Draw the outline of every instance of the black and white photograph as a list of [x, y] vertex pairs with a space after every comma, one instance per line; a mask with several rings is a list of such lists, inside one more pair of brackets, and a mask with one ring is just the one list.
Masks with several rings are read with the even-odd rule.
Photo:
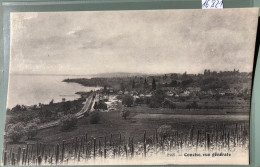
[[226, 165], [249, 165], [250, 115], [253, 66], [259, 8], [228, 9], [205, 10], [199, 9], [133, 10], [49, 12], [12, 12], [10, 18], [10, 55], [8, 88], [2, 162], [4, 166], [92, 165], [207, 165], [211, 164]]

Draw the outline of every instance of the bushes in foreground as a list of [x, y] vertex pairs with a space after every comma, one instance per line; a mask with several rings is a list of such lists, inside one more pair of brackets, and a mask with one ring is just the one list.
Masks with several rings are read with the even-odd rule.
[[24, 129], [25, 129], [25, 134], [29, 140], [30, 139], [31, 139], [37, 135], [38, 131], [38, 127], [36, 123], [32, 122], [33, 123], [28, 123]]
[[20, 141], [23, 137], [27, 137], [27, 139], [32, 139], [37, 135], [38, 131], [38, 127], [35, 119], [30, 123], [26, 124], [21, 122], [14, 124], [9, 124], [6, 128], [6, 136], [12, 141], [10, 142], [16, 143]]
[[91, 113], [90, 116], [90, 123], [93, 124], [98, 124], [100, 121], [101, 115], [100, 117], [100, 112], [99, 111], [95, 111]]
[[60, 121], [61, 123], [61, 130], [63, 131], [67, 131], [73, 129], [75, 127], [76, 127], [78, 121], [75, 115], [69, 114], [70, 115], [66, 115], [62, 117]]
[[11, 141], [15, 143], [20, 141], [24, 135], [25, 134], [24, 125], [23, 123], [15, 123], [17, 124], [13, 124], [9, 126], [7, 132], [7, 136]]
[[133, 96], [129, 95], [125, 95], [122, 100], [122, 104], [128, 107], [131, 107], [133, 105], [134, 101], [134, 100]]
[[130, 116], [130, 111], [122, 111], [122, 117], [126, 120], [127, 117]]

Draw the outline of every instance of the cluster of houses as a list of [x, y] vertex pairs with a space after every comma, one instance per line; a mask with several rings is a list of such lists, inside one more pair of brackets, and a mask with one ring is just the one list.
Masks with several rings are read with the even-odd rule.
[[[219, 105], [216, 102], [213, 101], [208, 99], [214, 98], [214, 97], [217, 97], [216, 95], [219, 97], [223, 96], [224, 98], [223, 99], [232, 97], [238, 97], [238, 95], [240, 93], [250, 94], [250, 91], [248, 90], [240, 90], [235, 88], [223, 89], [208, 90], [207, 91], [202, 90], [201, 87], [195, 86], [192, 87], [181, 88], [181, 87], [161, 87], [160, 89], [161, 89], [164, 93], [165, 94], [165, 99], [169, 100], [169, 102], [174, 104], [178, 106], [181, 106], [184, 105], [182, 101], [184, 98], [186, 102], [185, 104], [187, 103], [197, 102], [201, 106], [212, 106], [212, 105]], [[107, 106], [111, 106], [109, 108], [115, 108], [116, 105], [115, 101], [114, 102], [116, 96], [124, 96], [124, 95], [129, 95], [132, 96], [134, 100], [134, 102], [136, 104], [140, 103], [146, 103], [147, 102], [147, 99], [149, 100], [153, 95], [155, 91], [155, 90], [138, 91], [138, 90], [125, 90], [125, 91], [122, 91], [122, 90], [116, 90], [112, 88], [108, 88], [107, 95], [104, 96], [104, 99], [109, 99], [108, 101], [111, 101], [112, 103]], [[233, 102], [227, 101], [227, 104], [224, 105], [233, 105]], [[114, 100], [111, 101], [111, 98], [114, 98]], [[202, 99], [205, 99], [206, 101], [205, 102]], [[219, 101], [218, 103], [224, 103]], [[109, 93], [111, 98], [109, 98]], [[212, 104], [211, 103], [210, 101], [212, 101]], [[234, 100], [237, 101], [237, 99]], [[186, 106], [183, 106], [185, 108]], [[244, 100], [241, 100], [244, 101]]]
[[[160, 89], [162, 89], [167, 97], [176, 97], [174, 98], [183, 97], [190, 97], [201, 96], [205, 95], [212, 96], [216, 95], [227, 96], [237, 95], [241, 93], [243, 93], [250, 94], [250, 90], [240, 90], [232, 88], [228, 89], [223, 89], [221, 88], [213, 90], [209, 90], [205, 91], [200, 89], [202, 88], [198, 87], [189, 87], [185, 88], [173, 87], [164, 87]], [[134, 97], [134, 98], [151, 97], [153, 92], [154, 91], [145, 91], [139, 92], [135, 90], [127, 91], [121, 91], [123, 90], [115, 91], [114, 89], [110, 88], [109, 91], [110, 94], [125, 95], [130, 95]]]

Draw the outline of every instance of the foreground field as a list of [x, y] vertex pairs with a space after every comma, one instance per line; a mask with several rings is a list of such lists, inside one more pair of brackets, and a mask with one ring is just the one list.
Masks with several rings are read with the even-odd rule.
[[163, 114], [161, 109], [155, 109], [151, 113], [144, 109], [140, 113], [136, 110], [130, 112], [130, 116], [125, 120], [121, 117], [120, 111], [102, 112], [100, 123], [96, 124], [90, 124], [89, 117], [85, 117], [79, 120], [77, 127], [69, 132], [62, 132], [58, 126], [53, 128], [45, 129], [40, 131], [34, 140], [26, 141], [19, 144], [6, 143], [6, 148], [4, 154], [4, 163], [11, 165], [35, 165], [70, 164], [95, 164], [95, 159], [105, 164], [112, 163], [115, 158], [121, 159], [116, 163], [129, 164], [128, 159], [141, 159], [145, 158], [147, 160], [157, 158], [156, 154], [163, 157], [167, 155], [174, 155], [183, 156], [183, 153], [207, 153], [212, 154], [217, 151], [222, 154], [230, 157], [232, 152], [239, 152], [246, 156], [249, 144], [248, 134], [249, 132], [248, 115], [180, 115], [171, 113]]
[[[243, 123], [248, 125], [249, 121], [249, 115], [245, 113], [246, 114], [240, 115], [236, 114], [232, 115], [227, 114], [223, 115], [203, 115], [203, 113], [208, 112], [201, 109], [199, 110], [179, 110], [157, 109], [151, 109], [141, 106], [138, 106], [127, 109], [130, 110], [130, 115], [125, 121], [122, 117], [120, 111], [101, 112], [101, 121], [97, 124], [90, 124], [89, 117], [80, 118], [78, 122], [76, 128], [68, 132], [62, 132], [59, 126], [54, 127], [42, 130], [40, 130], [35, 138], [31, 140], [24, 141], [18, 144], [6, 143], [8, 149], [12, 148], [23, 147], [27, 143], [32, 144], [38, 142], [40, 143], [53, 144], [76, 137], [77, 136], [83, 135], [86, 133], [90, 136], [98, 137], [101, 136], [109, 136], [112, 134], [120, 134], [126, 138], [133, 137], [136, 139], [141, 139], [146, 130], [147, 135], [152, 135], [156, 129], [163, 125], [171, 126], [173, 130], [181, 130], [190, 129], [192, 125], [196, 125], [198, 127], [212, 127], [216, 124], [220, 125], [224, 124], [228, 126], [229, 125], [233, 125], [237, 123]], [[217, 112], [216, 110], [211, 112]], [[197, 113], [197, 115], [193, 114]]]

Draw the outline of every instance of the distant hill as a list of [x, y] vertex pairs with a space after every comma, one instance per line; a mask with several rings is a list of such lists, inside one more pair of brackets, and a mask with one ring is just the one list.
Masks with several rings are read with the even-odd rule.
[[91, 77], [102, 78], [113, 78], [117, 77], [115, 78], [119, 78], [123, 77], [121, 78], [127, 77], [142, 76], [147, 76], [147, 74], [141, 73], [134, 73], [120, 72], [116, 72], [114, 73], [105, 73], [95, 74], [91, 75]]

